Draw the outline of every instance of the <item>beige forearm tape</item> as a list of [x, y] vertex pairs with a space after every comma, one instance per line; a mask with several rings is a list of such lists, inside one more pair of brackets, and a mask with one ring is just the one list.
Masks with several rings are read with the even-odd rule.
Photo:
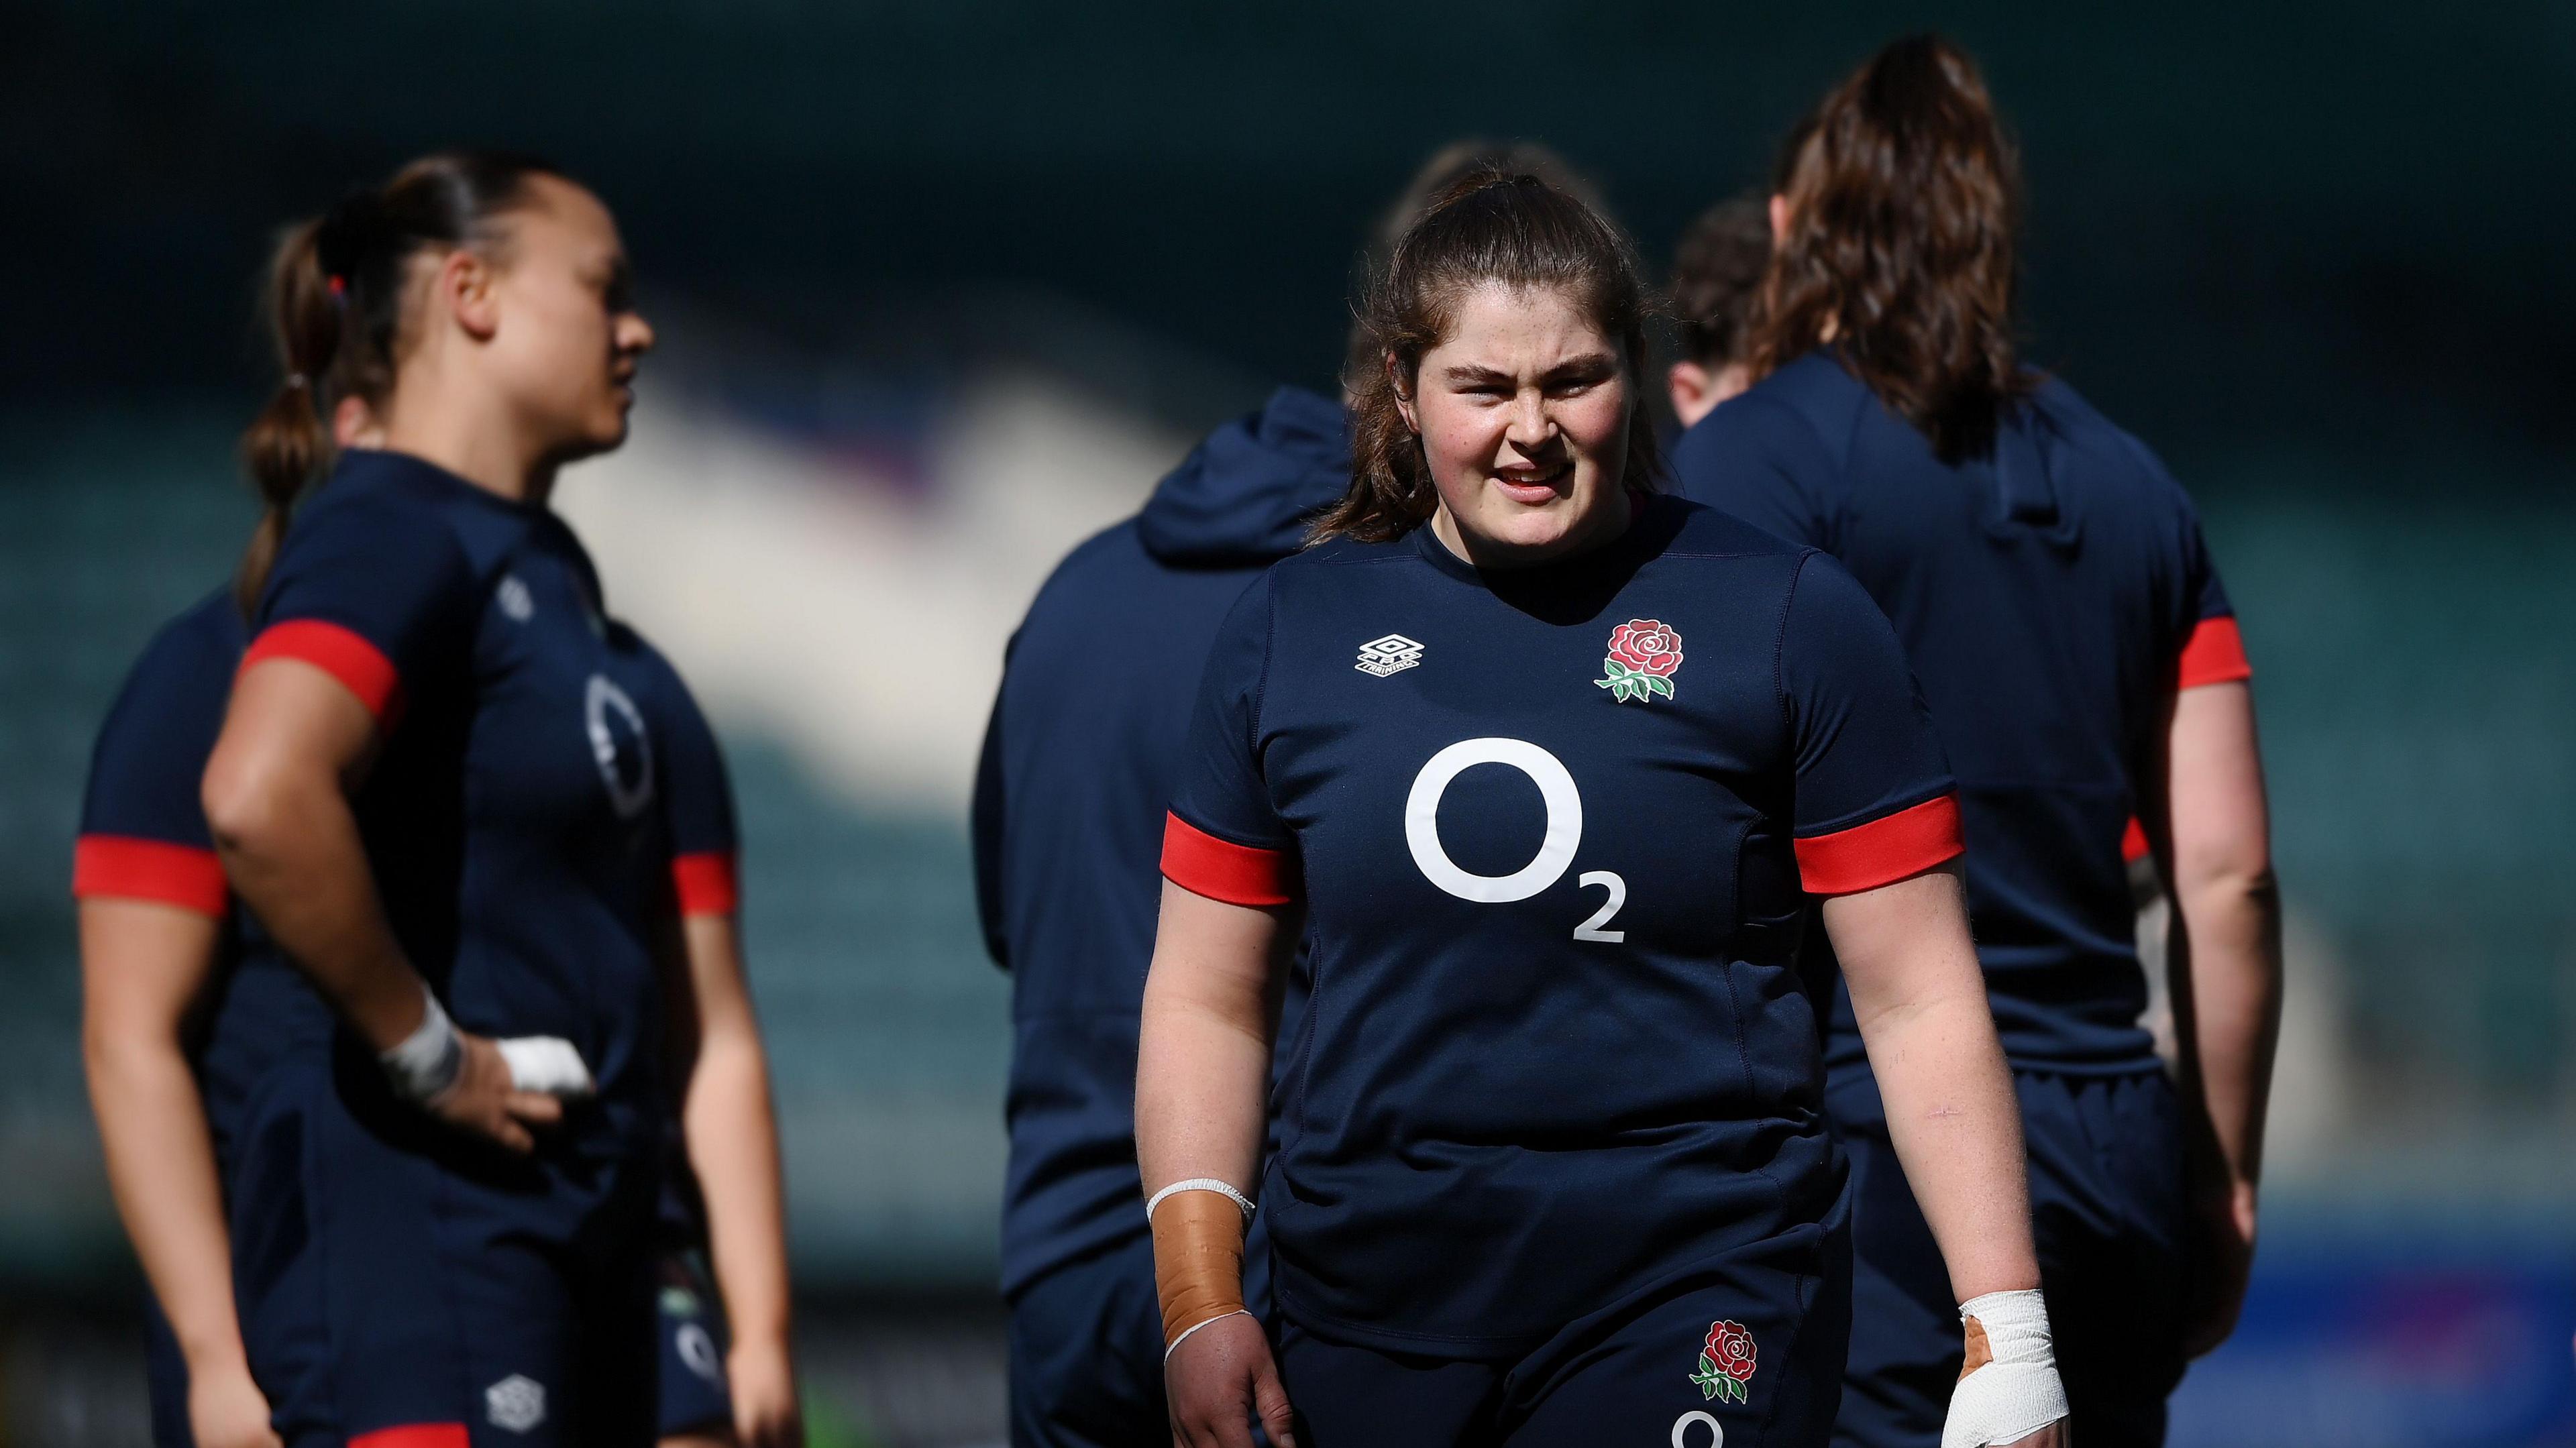
[[1242, 1266], [1245, 1217], [1234, 1201], [1214, 1191], [1184, 1191], [1160, 1201], [1151, 1216], [1157, 1284], [1167, 1347], [1193, 1328], [1218, 1317], [1243, 1311]]

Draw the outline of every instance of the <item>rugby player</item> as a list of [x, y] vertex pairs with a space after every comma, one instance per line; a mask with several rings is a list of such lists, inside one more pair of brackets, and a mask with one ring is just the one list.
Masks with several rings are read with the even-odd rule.
[[[1891, 44], [1833, 90], [1793, 140], [1770, 211], [1778, 240], [1751, 338], [1756, 385], [1683, 435], [1674, 468], [1686, 495], [1837, 558], [1894, 622], [1959, 782], [1971, 922], [2024, 1120], [2039, 1257], [2076, 1439], [2089, 1447], [2162, 1442], [2166, 1400], [2190, 1356], [2223, 1340], [2240, 1305], [2252, 1257], [2264, 1109], [2280, 1006], [2279, 920], [2245, 651], [2192, 502], [2155, 456], [2059, 380], [2024, 368], [2015, 355], [2015, 236], [2022, 196], [2014, 151], [1973, 59], [1944, 40], [1923, 36]], [[1837, 1442], [1883, 1448], [1935, 1443], [1962, 1351], [1922, 1184], [1896, 1158], [1885, 1078], [1846, 994], [1831, 1020], [1829, 1108], [1854, 1170], [1855, 1328]], [[2135, 950], [2123, 834], [2152, 855], [2176, 905], [2168, 954], [2182, 1069], [2169, 1081], [2139, 1020], [2148, 993]]]
[[[1306, 551], [1273, 567], [1236, 604], [1213, 643], [1164, 844], [1165, 888], [1140, 1037], [1137, 1128], [1164, 1320], [1173, 1441], [1191, 1447], [1247, 1444], [1250, 1411], [1278, 1444], [1823, 1443], [1839, 1392], [1850, 1299], [1838, 1166], [1823, 1120], [1818, 1024], [1798, 976], [1797, 931], [1809, 895], [1819, 895], [1890, 1097], [1899, 1148], [1927, 1204], [1983, 1363], [1962, 1380], [1950, 1412], [1961, 1442], [2051, 1444], [2062, 1412], [2029, 1234], [2018, 1126], [1965, 924], [1954, 791], [1893, 633], [1832, 559], [1654, 491], [1657, 454], [1642, 399], [1645, 303], [1627, 240], [1593, 208], [1528, 173], [1492, 166], [1456, 182], [1409, 229], [1364, 304], [1378, 364], [1354, 376], [1354, 478]], [[1289, 1042], [1278, 1151], [1261, 1167], [1280, 961], [1302, 939], [1312, 994]], [[1245, 1311], [1240, 1256], [1256, 1197], [1271, 1240], [1273, 1324]]]

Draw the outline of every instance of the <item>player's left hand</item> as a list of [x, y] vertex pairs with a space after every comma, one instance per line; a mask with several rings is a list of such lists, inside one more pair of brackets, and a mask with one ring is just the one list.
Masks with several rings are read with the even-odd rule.
[[2195, 1359], [2217, 1348], [2230, 1336], [2238, 1320], [2247, 1290], [2255, 1248], [2257, 1213], [2254, 1188], [2243, 1184], [2201, 1195], [2193, 1210], [2194, 1259], [2184, 1341], [2187, 1356]]
[[727, 1356], [727, 1382], [733, 1406], [736, 1434], [741, 1448], [803, 1448], [805, 1439], [792, 1362], [784, 1345], [737, 1344]]

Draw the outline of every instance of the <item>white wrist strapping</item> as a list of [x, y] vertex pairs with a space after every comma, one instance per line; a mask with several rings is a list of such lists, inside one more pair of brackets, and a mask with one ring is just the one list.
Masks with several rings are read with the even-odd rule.
[[1165, 1361], [1167, 1362], [1173, 1351], [1197, 1332], [1215, 1322], [1237, 1315], [1250, 1315], [1249, 1309], [1234, 1309], [1208, 1318], [1182, 1331], [1166, 1348]]
[[1228, 1183], [1215, 1178], [1194, 1178], [1173, 1183], [1153, 1193], [1147, 1202], [1146, 1211], [1149, 1223], [1155, 1210], [1167, 1198], [1184, 1191], [1210, 1191], [1220, 1193], [1233, 1201], [1248, 1220], [1255, 1212], [1255, 1203]]
[[452, 1086], [460, 1075], [463, 1061], [462, 1045], [453, 1023], [434, 994], [424, 985], [424, 1013], [422, 1021], [404, 1040], [380, 1053], [380, 1062], [396, 1092], [411, 1102], [425, 1104]]
[[1942, 1438], [1942, 1448], [1980, 1448], [2013, 1442], [2069, 1415], [2067, 1399], [2054, 1362], [2052, 1337], [2042, 1292], [2030, 1289], [1986, 1294], [1961, 1305], [1962, 1322], [1974, 1319], [1982, 1329], [1993, 1359], [1961, 1379], [1954, 1388]]

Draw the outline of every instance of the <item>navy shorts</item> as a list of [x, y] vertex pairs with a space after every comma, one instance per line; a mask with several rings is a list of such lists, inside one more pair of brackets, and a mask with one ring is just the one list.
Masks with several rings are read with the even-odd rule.
[[1849, 1242], [1839, 1223], [1798, 1228], [1686, 1271], [1568, 1327], [1527, 1357], [1501, 1362], [1418, 1358], [1332, 1341], [1281, 1316], [1273, 1338], [1302, 1448], [1413, 1448], [1422, 1444], [1525, 1448], [1592, 1443], [1658, 1448], [1814, 1448], [1825, 1443], [1835, 1415], [1849, 1318]]
[[658, 1159], [648, 1150], [627, 1161], [578, 1157], [558, 1138], [525, 1159], [470, 1142], [390, 1097], [372, 1063], [345, 1049], [280, 1061], [247, 1100], [226, 1168], [238, 1304], [251, 1366], [288, 1448], [633, 1448], [653, 1437], [655, 1359], [651, 1232]]
[[657, 1267], [656, 1334], [659, 1348], [658, 1431], [664, 1437], [693, 1433], [722, 1434], [731, 1430], [733, 1415], [725, 1373], [726, 1338], [719, 1303], [703, 1252], [695, 1248], [665, 1251]]
[[[2181, 1115], [2176, 1094], [2160, 1071], [2104, 1078], [2015, 1072], [2028, 1151], [2034, 1228], [2060, 1372], [2068, 1392], [2074, 1441], [2086, 1448], [2127, 1448], [2164, 1442], [2166, 1399], [2183, 1375], [2181, 1340], [2188, 1282]], [[1934, 1448], [1963, 1356], [1962, 1330], [1945, 1265], [1894, 1156], [1875, 1082], [1857, 1071], [1837, 1078], [1827, 1097], [1834, 1128], [1850, 1162], [1855, 1274], [1850, 1362], [1834, 1441], [1838, 1448]]]
[[[1162, 1377], [1163, 1333], [1150, 1236], [1139, 1234], [1048, 1272], [1026, 1285], [1012, 1303], [1009, 1336], [1009, 1388], [1013, 1448], [1125, 1448], [1168, 1443], [1170, 1431]], [[1256, 1217], [1246, 1247], [1245, 1297], [1255, 1314], [1268, 1313], [1268, 1244], [1260, 1219]]]

